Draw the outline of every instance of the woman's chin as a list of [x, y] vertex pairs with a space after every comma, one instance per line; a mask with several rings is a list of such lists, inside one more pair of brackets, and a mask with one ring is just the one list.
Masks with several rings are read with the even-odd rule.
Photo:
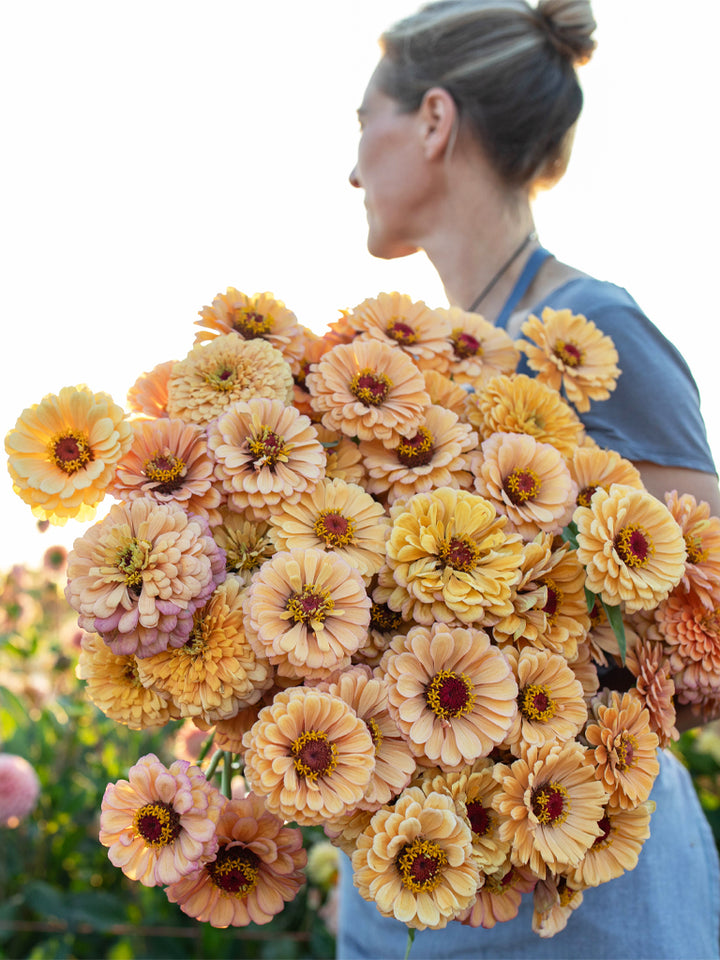
[[417, 252], [419, 248], [410, 244], [398, 242], [392, 242], [386, 239], [374, 237], [371, 232], [368, 236], [367, 249], [372, 256], [379, 259], [390, 260], [409, 256]]

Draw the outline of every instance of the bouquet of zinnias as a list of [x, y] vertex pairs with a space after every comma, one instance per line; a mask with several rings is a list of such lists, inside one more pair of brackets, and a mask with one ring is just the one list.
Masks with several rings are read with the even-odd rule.
[[[145, 756], [104, 793], [99, 837], [114, 864], [145, 885], [161, 885], [186, 914], [219, 926], [268, 922], [299, 890], [306, 858], [298, 825], [322, 825], [331, 841], [350, 855], [360, 894], [413, 929], [440, 928], [452, 920], [487, 928], [516, 916], [522, 894], [534, 894], [534, 930], [547, 937], [562, 929], [587, 889], [633, 869], [650, 829], [657, 749], [676, 737], [675, 702], [710, 717], [720, 704], [720, 655], [716, 611], [720, 603], [720, 521], [690, 496], [671, 491], [663, 504], [647, 492], [634, 465], [588, 438], [578, 415], [609, 396], [620, 373], [615, 346], [593, 323], [564, 309], [529, 318], [517, 343], [474, 313], [429, 307], [394, 292], [346, 310], [320, 337], [270, 294], [247, 296], [231, 288], [202, 310], [195, 344], [183, 360], [164, 363], [139, 378], [128, 394], [129, 417], [108, 395], [68, 386], [23, 413], [5, 440], [15, 490], [40, 519], [90, 519], [107, 492], [118, 502], [73, 545], [66, 594], [85, 633], [78, 669], [90, 698], [106, 715], [137, 730], [184, 718], [209, 736], [198, 763]], [[522, 352], [533, 376], [516, 372]]]

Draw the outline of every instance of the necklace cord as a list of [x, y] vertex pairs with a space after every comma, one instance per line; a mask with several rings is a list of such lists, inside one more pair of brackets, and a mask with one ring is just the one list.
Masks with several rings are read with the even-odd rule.
[[472, 303], [467, 312], [473, 313], [499, 281], [536, 235], [535, 230], [532, 230], [523, 240], [519, 247], [514, 251], [510, 257], [500, 268]]

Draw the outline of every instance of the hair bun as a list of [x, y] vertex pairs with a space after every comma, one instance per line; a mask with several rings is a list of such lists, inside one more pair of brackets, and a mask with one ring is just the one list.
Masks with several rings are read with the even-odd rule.
[[596, 26], [589, 0], [539, 0], [536, 10], [552, 44], [559, 53], [575, 65], [585, 64], [590, 58], [597, 44], [592, 36]]

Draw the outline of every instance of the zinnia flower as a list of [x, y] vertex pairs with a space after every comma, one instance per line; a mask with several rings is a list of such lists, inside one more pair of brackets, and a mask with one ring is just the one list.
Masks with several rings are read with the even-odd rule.
[[325, 460], [324, 450], [308, 417], [277, 399], [256, 398], [235, 404], [208, 427], [208, 445], [215, 460], [215, 473], [227, 495], [230, 506], [238, 513], [248, 509], [256, 519], [268, 519], [272, 507], [284, 501], [296, 502], [304, 491], [312, 489], [323, 475]]
[[638, 643], [628, 647], [626, 665], [636, 679], [635, 688], [649, 714], [650, 728], [657, 734], [661, 748], [666, 748], [671, 741], [679, 739], [679, 732], [675, 726], [676, 714], [674, 702], [675, 686], [671, 673], [671, 668], [664, 644], [638, 638]]
[[278, 816], [306, 825], [321, 824], [325, 821], [345, 814], [356, 807], [363, 798], [375, 764], [375, 746], [367, 726], [342, 699], [312, 688], [296, 687], [276, 694], [272, 704], [261, 710], [257, 721], [243, 739], [245, 750], [245, 775], [253, 792], [263, 797], [267, 809]]
[[392, 807], [381, 808], [374, 816], [369, 826], [357, 839], [357, 846], [352, 858], [355, 885], [365, 900], [374, 901], [382, 916], [392, 917], [415, 929], [440, 929], [466, 909], [474, 898], [479, 882], [478, 868], [473, 857], [470, 828], [458, 815], [451, 796], [432, 792], [426, 797], [419, 788], [408, 788]]
[[24, 758], [18, 755], [2, 752], [0, 756], [0, 824], [4, 825], [9, 820], [13, 818], [20, 820], [30, 814], [36, 805], [40, 791], [40, 782], [34, 767]]
[[580, 862], [570, 874], [569, 878], [575, 886], [595, 886], [609, 881], [634, 868], [637, 864], [639, 854], [645, 841], [650, 835], [650, 820], [655, 808], [654, 801], [645, 801], [630, 809], [624, 809], [607, 805], [599, 824], [601, 832]]
[[544, 939], [551, 938], [566, 928], [570, 915], [583, 903], [583, 892], [570, 885], [565, 876], [548, 876], [536, 884], [533, 893], [534, 909], [532, 923], [532, 930]]
[[295, 504], [285, 500], [273, 508], [270, 520], [278, 547], [284, 550], [313, 548], [330, 552], [343, 558], [364, 577], [369, 579], [379, 570], [385, 560], [385, 542], [389, 529], [389, 522], [382, 507], [361, 486], [338, 479], [327, 479], [319, 481], [312, 491], [305, 492]]
[[86, 681], [85, 694], [107, 717], [134, 730], [163, 726], [180, 714], [167, 693], [143, 685], [138, 672], [138, 662], [133, 655], [119, 655], [113, 652], [98, 634], [83, 633], [81, 650], [75, 676]]
[[508, 517], [509, 528], [515, 530], [528, 541], [540, 532], [559, 534], [570, 519], [575, 503], [577, 489], [562, 455], [551, 444], [541, 443], [527, 434], [495, 433], [482, 442], [481, 453], [471, 459], [475, 481], [475, 490], [493, 504], [498, 512]]
[[420, 625], [412, 628], [405, 637], [399, 636], [392, 642], [383, 662], [383, 670], [388, 689], [388, 705], [391, 715], [407, 739], [414, 754], [431, 765], [439, 764], [445, 769], [456, 769], [490, 753], [494, 746], [502, 742], [516, 713], [517, 686], [506, 660], [483, 630], [456, 628], [437, 623], [429, 629]]
[[363, 440], [378, 439], [389, 447], [397, 446], [403, 436], [413, 436], [429, 399], [422, 374], [412, 360], [401, 351], [379, 341], [368, 340], [337, 346], [324, 355], [307, 376], [306, 381], [314, 409], [322, 415], [322, 422], [327, 428], [337, 430], [352, 438], [356, 436]]
[[132, 430], [123, 410], [105, 393], [94, 393], [84, 386], [61, 388], [59, 395], [48, 394], [41, 402], [25, 409], [5, 439], [8, 467], [15, 493], [32, 508], [33, 515], [57, 525], [64, 525], [69, 517], [85, 522], [95, 516], [96, 506], [103, 498], [118, 461], [131, 445]]
[[305, 327], [301, 327], [302, 335], [302, 353], [300, 358], [291, 362], [294, 385], [294, 396], [293, 405], [302, 413], [313, 419], [315, 415], [311, 401], [311, 397], [306, 384], [306, 378], [313, 364], [317, 363], [321, 358], [331, 347], [330, 343]]
[[374, 666], [378, 665], [383, 655], [396, 635], [406, 634], [413, 624], [404, 620], [399, 614], [389, 608], [386, 603], [373, 601], [371, 607], [369, 628], [367, 638], [352, 659]]
[[[702, 597], [694, 590], [687, 591], [676, 590], [655, 610], [655, 617], [668, 648], [670, 666], [678, 694], [700, 688], [705, 694], [720, 687], [720, 597], [716, 597], [713, 608], [708, 609]], [[681, 695], [681, 702], [694, 702], [695, 696], [688, 699]]]
[[68, 561], [68, 582], [65, 593], [69, 604], [79, 613], [78, 622], [83, 629], [100, 633], [115, 653], [149, 656], [170, 646], [179, 647], [185, 643], [192, 629], [194, 610], [202, 607], [219, 582], [225, 579], [224, 556], [213, 540], [206, 523], [200, 518], [188, 516], [176, 503], [159, 504], [148, 498], [114, 505], [107, 516], [76, 540]]
[[[504, 532], [506, 517], [498, 517], [492, 504], [480, 496], [448, 488], [442, 488], [428, 493], [420, 493], [394, 507], [391, 516], [393, 524], [386, 547], [388, 570], [396, 585], [385, 596], [377, 598], [409, 620], [428, 625], [435, 621], [448, 622], [456, 618], [464, 623], [479, 623], [485, 616], [502, 617], [511, 613], [510, 593], [522, 560], [522, 542], [517, 534]], [[384, 587], [383, 578], [381, 570], [380, 582]]]
[[286, 403], [291, 402], [293, 395], [293, 382], [290, 366], [279, 351], [262, 339], [244, 340], [238, 333], [228, 333], [217, 337], [208, 343], [196, 345], [188, 354], [186, 359], [175, 364], [168, 382], [168, 415], [188, 422], [206, 424], [226, 411], [237, 402], [254, 398], [278, 399]]
[[466, 925], [491, 929], [496, 923], [508, 922], [517, 916], [523, 894], [532, 891], [537, 879], [529, 869], [516, 866], [508, 861], [506, 868], [490, 874], [481, 875], [482, 885], [477, 892], [476, 897], [470, 908], [457, 918]]
[[341, 479], [348, 483], [355, 483], [364, 487], [366, 474], [358, 444], [351, 439], [335, 431], [329, 430], [320, 423], [315, 424], [319, 439], [323, 444], [326, 456], [325, 476], [330, 479]]
[[310, 548], [277, 552], [255, 575], [245, 597], [246, 627], [249, 639], [257, 654], [268, 658], [281, 675], [319, 678], [327, 676], [336, 669], [350, 665], [350, 658], [365, 639], [370, 617], [370, 602], [361, 575], [339, 556]]
[[542, 320], [531, 314], [520, 330], [531, 343], [519, 339], [518, 346], [526, 354], [529, 367], [537, 372], [537, 379], [558, 391], [562, 389], [579, 412], [587, 412], [590, 408], [590, 400], [605, 400], [615, 388], [621, 370], [617, 367], [618, 355], [612, 340], [582, 315], [573, 315], [569, 309], [555, 311], [547, 306], [542, 313]]
[[583, 426], [574, 411], [554, 389], [524, 374], [508, 376], [497, 376], [485, 383], [481, 391], [468, 397], [468, 419], [479, 431], [481, 438], [486, 438], [497, 432], [508, 433], [525, 433], [535, 438], [538, 442], [547, 443], [556, 448], [566, 458], [571, 457], [579, 444], [583, 433]]
[[590, 747], [588, 753], [597, 769], [596, 775], [608, 792], [610, 804], [626, 809], [636, 806], [647, 799], [659, 770], [657, 757], [658, 737], [650, 728], [648, 711], [644, 707], [640, 697], [632, 691], [620, 695], [613, 690], [610, 705], [597, 704], [594, 711], [595, 719], [590, 721], [585, 730], [584, 736]]
[[201, 319], [194, 323], [203, 329], [195, 335], [195, 343], [201, 343], [225, 334], [234, 333], [248, 341], [258, 338], [265, 340], [283, 354], [288, 362], [298, 361], [302, 357], [303, 331], [294, 313], [269, 293], [260, 293], [249, 296], [229, 286], [225, 294], [218, 294], [210, 306], [204, 306], [199, 312]]
[[266, 810], [261, 799], [249, 793], [245, 798], [226, 801], [216, 828], [218, 847], [215, 858], [193, 873], [170, 885], [166, 891], [170, 903], [177, 903], [187, 915], [220, 928], [268, 923], [293, 899], [305, 880], [302, 869], [307, 861], [300, 829], [285, 826], [282, 821]]
[[708, 503], [702, 500], [699, 504], [691, 494], [678, 495], [677, 490], [665, 494], [665, 502], [671, 514], [681, 528], [685, 542], [687, 554], [685, 571], [681, 583], [686, 591], [694, 590], [701, 600], [711, 609], [716, 605], [720, 590], [720, 517], [710, 515], [710, 508]]
[[578, 487], [577, 506], [589, 507], [593, 495], [600, 486], [607, 491], [614, 482], [639, 489], [645, 489], [640, 473], [631, 462], [621, 457], [616, 451], [580, 446], [575, 451], [569, 464], [571, 473]]
[[361, 441], [359, 447], [368, 477], [365, 485], [370, 494], [386, 496], [388, 503], [439, 487], [468, 487], [471, 479], [466, 454], [477, 445], [477, 436], [467, 424], [461, 423], [455, 413], [431, 404], [426, 410], [414, 436], [403, 438], [392, 451], [379, 441]]
[[509, 819], [500, 827], [500, 837], [512, 839], [511, 861], [518, 866], [529, 866], [539, 878], [545, 877], [548, 870], [557, 872], [578, 863], [600, 833], [598, 823], [602, 817], [607, 797], [602, 785], [595, 777], [594, 767], [585, 757], [584, 746], [574, 741], [561, 744], [547, 743], [540, 746], [530, 746], [525, 756], [515, 761], [502, 779], [502, 791], [495, 797], [495, 806]]
[[649, 493], [619, 485], [612, 485], [609, 492], [599, 488], [593, 496], [589, 507], [577, 507], [572, 520], [577, 525], [578, 559], [586, 568], [586, 586], [610, 605], [622, 603], [628, 612], [655, 607], [664, 600], [683, 575], [686, 552], [682, 532], [666, 507]]
[[272, 528], [265, 520], [254, 521], [223, 506], [220, 511], [221, 523], [213, 529], [212, 534], [215, 541], [225, 554], [227, 571], [240, 577], [244, 586], [249, 585], [252, 576], [266, 560], [273, 556], [277, 549]]
[[175, 760], [168, 769], [150, 752], [129, 769], [129, 779], [107, 784], [102, 802], [99, 837], [101, 843], [107, 847], [110, 861], [127, 876], [147, 886], [168, 885], [193, 872], [214, 856], [218, 846], [214, 830], [226, 799], [208, 783], [200, 769], [182, 760]]
[[432, 404], [454, 412], [460, 421], [468, 423], [468, 391], [443, 374], [432, 370], [423, 371], [426, 388]]
[[409, 356], [421, 370], [430, 369], [445, 372], [450, 364], [451, 350], [448, 341], [449, 329], [448, 322], [440, 311], [430, 310], [423, 301], [413, 302], [409, 296], [394, 292], [379, 294], [377, 298], [366, 299], [347, 314], [347, 322], [360, 333], [360, 339], [368, 338], [399, 348]]
[[134, 437], [131, 448], [118, 462], [114, 477], [107, 490], [119, 500], [129, 501], [142, 497], [149, 497], [160, 503], [175, 500], [188, 512], [202, 516], [212, 526], [220, 522], [221, 517], [217, 508], [221, 501], [220, 491], [214, 487], [213, 463], [208, 455], [206, 433], [201, 427], [178, 420], [166, 418], [162, 419], [136, 421], [132, 424]]
[[129, 409], [134, 412], [153, 418], [167, 417], [168, 382], [176, 361], [172, 360], [157, 365], [150, 371], [142, 374], [128, 391], [127, 402]]
[[199, 717], [208, 723], [230, 718], [241, 708], [254, 704], [273, 683], [272, 671], [267, 660], [257, 655], [246, 638], [243, 623], [243, 584], [240, 578], [230, 574], [216, 589], [203, 608], [195, 612], [193, 628], [184, 645], [179, 648], [163, 651], [138, 663], [139, 676], [143, 683], [165, 692], [170, 696], [183, 717]]
[[493, 325], [480, 315], [464, 311], [454, 306], [447, 309], [437, 309], [436, 313], [445, 318], [449, 326], [453, 357], [448, 372], [454, 382], [471, 384], [477, 388], [477, 381], [481, 383], [497, 375], [508, 375], [514, 373], [520, 356], [519, 351], [506, 331]]

